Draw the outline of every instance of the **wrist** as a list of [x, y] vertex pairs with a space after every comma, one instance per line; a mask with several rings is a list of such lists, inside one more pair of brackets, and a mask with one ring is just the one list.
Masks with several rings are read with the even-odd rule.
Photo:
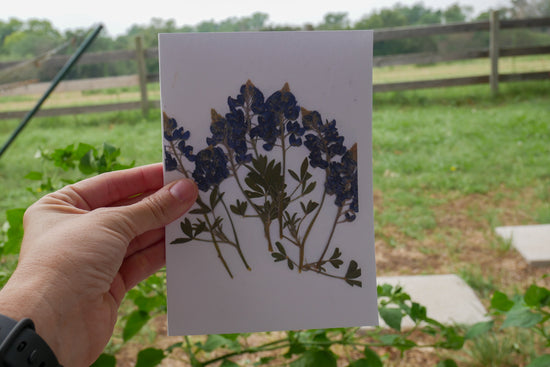
[[36, 333], [40, 336], [58, 358], [60, 357], [62, 344], [58, 337], [63, 333], [59, 333], [57, 328], [60, 323], [60, 310], [55, 310], [47, 296], [48, 290], [39, 282], [30, 277], [23, 276], [24, 282], [18, 280], [22, 278], [16, 271], [12, 276], [8, 282], [0, 292], [0, 314], [1, 314], [18, 322], [26, 318], [32, 319]]

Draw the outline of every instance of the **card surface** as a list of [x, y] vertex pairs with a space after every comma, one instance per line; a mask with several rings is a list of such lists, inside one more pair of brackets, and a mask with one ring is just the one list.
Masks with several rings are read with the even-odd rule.
[[168, 329], [170, 335], [210, 334], [377, 325], [378, 321], [374, 248], [372, 180], [372, 31], [337, 31], [333, 32], [292, 32], [159, 34], [159, 51], [164, 165], [166, 183], [182, 177], [194, 178], [200, 190], [200, 198], [191, 212], [166, 227], [166, 248], [168, 300]]

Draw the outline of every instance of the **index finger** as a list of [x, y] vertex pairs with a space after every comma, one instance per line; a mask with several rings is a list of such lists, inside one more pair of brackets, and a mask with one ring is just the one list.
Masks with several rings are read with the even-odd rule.
[[92, 210], [101, 207], [105, 207], [117, 202], [145, 192], [160, 189], [163, 185], [163, 167], [162, 163], [148, 165], [124, 170], [105, 173], [76, 183], [61, 190], [73, 190], [77, 195], [75, 206], [87, 210]]

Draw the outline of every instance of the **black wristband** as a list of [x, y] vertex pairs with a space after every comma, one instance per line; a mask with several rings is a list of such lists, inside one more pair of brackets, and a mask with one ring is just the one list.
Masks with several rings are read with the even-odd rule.
[[48, 345], [35, 331], [34, 324], [31, 319], [26, 318], [19, 321], [18, 322], [10, 318], [0, 314], [0, 367], [22, 367], [26, 366], [47, 367], [61, 367], [57, 360], [56, 356]]

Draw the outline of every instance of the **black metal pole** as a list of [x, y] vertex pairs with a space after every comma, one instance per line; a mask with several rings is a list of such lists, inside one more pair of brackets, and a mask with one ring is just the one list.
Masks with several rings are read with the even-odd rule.
[[4, 145], [0, 151], [0, 158], [14, 140], [40, 108], [59, 83], [65, 76], [96, 37], [104, 26], [100, 23], [94, 30], [83, 42], [76, 51], [57, 74], [50, 85], [48, 89], [36, 104], [33, 109], [29, 111]]

